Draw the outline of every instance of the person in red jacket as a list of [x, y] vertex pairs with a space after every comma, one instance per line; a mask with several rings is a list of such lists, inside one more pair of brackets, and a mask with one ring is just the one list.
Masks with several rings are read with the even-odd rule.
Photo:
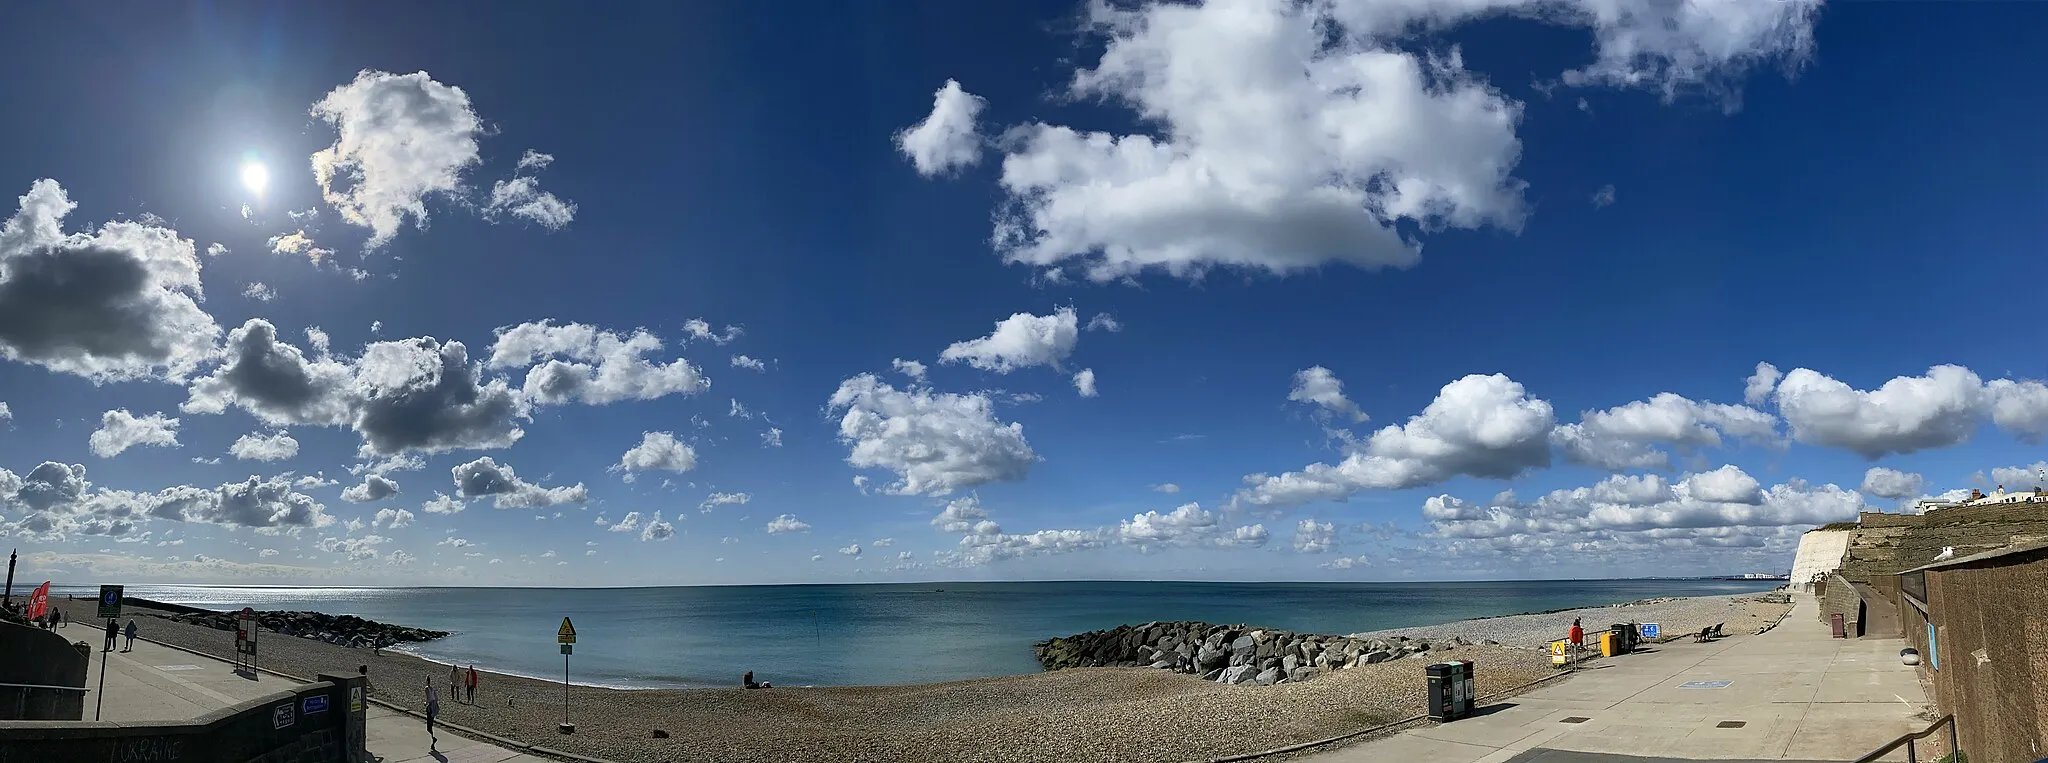
[[1584, 632], [1579, 618], [1575, 618], [1568, 632], [1568, 639], [1571, 644], [1574, 660], [1582, 648], [1584, 636]]
[[466, 689], [467, 703], [474, 705], [474, 694], [480, 677], [472, 664], [468, 669], [466, 676]]

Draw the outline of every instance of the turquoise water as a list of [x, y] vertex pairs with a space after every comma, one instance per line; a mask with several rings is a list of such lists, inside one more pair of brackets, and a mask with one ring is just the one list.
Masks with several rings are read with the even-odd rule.
[[[579, 637], [572, 663], [573, 681], [623, 687], [733, 685], [744, 671], [783, 685], [869, 685], [931, 682], [1037, 672], [1029, 645], [1045, 638], [1157, 619], [1250, 624], [1311, 633], [1340, 634], [1668, 596], [1714, 595], [1770, 590], [1778, 581], [1613, 580], [1556, 582], [1356, 583], [1059, 582], [554, 589], [512, 588], [332, 588], [130, 585], [128, 595], [214, 609], [311, 610], [453, 632], [449, 638], [404, 648], [425, 657], [556, 679], [563, 665], [554, 636], [563, 616], [572, 618]], [[52, 588], [57, 593], [94, 593], [97, 587]]]

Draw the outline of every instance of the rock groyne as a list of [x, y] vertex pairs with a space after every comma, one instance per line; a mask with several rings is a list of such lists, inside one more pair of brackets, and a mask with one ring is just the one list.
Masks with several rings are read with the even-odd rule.
[[[1430, 642], [1398, 636], [1383, 639], [1305, 634], [1243, 625], [1221, 625], [1190, 621], [1126, 625], [1035, 643], [1034, 654], [1046, 671], [1078, 667], [1149, 667], [1200, 676], [1205, 680], [1229, 684], [1269, 685], [1307, 681], [1322, 673], [1420, 655], [1432, 650]], [[1453, 637], [1447, 644], [1464, 645], [1463, 639]]]
[[[423, 629], [377, 622], [350, 615], [335, 616], [317, 612], [297, 611], [265, 611], [257, 613], [256, 619], [262, 628], [278, 633], [354, 648], [367, 648], [387, 646], [403, 642], [421, 642], [449, 636], [448, 632]], [[236, 613], [201, 610], [162, 616], [166, 619], [221, 630], [235, 630], [238, 617]]]

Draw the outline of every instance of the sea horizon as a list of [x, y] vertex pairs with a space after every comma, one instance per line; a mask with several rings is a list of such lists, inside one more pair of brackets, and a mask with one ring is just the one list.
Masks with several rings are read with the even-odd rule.
[[[1053, 578], [998, 580], [864, 581], [830, 581], [791, 583], [677, 583], [630, 585], [586, 585], [564, 586], [530, 585], [381, 585], [359, 584], [223, 583], [198, 582], [121, 584], [125, 586], [196, 586], [216, 588], [294, 589], [321, 588], [340, 588], [366, 590], [402, 590], [425, 589], [456, 590], [626, 590], [680, 588], [810, 587], [975, 584], [1094, 583], [1192, 583], [1302, 585], [1348, 585], [1358, 583], [1381, 585], [1419, 585], [1481, 583], [1531, 583], [1597, 581], [1701, 581], [1717, 580], [1783, 583], [1788, 578], [1744, 578], [1737, 575], [1698, 575], [1694, 576], [1638, 576], [1630, 577], [1451, 579], [1389, 581], [1347, 581], [1276, 579], [1195, 580], [1171, 578]], [[52, 593], [78, 594], [97, 591], [101, 583], [75, 583], [50, 580]], [[17, 580], [14, 587], [22, 588], [21, 580]]]
[[[241, 609], [313, 611], [448, 632], [446, 639], [398, 645], [395, 650], [427, 659], [540, 678], [560, 677], [561, 659], [554, 637], [562, 618], [571, 618], [580, 634], [572, 670], [575, 683], [616, 688], [685, 688], [734, 685], [744, 671], [785, 686], [901, 685], [1038, 673], [1033, 642], [1135, 622], [1193, 620], [1334, 635], [1607, 605], [1658, 597], [1738, 594], [1771, 590], [1782, 580], [1706, 578], [1630, 578], [1376, 583], [1346, 582], [1082, 581], [710, 585], [633, 587], [419, 586], [414, 587], [138, 584], [124, 588], [131, 597], [224, 611]], [[52, 595], [96, 594], [98, 586], [52, 585]]]

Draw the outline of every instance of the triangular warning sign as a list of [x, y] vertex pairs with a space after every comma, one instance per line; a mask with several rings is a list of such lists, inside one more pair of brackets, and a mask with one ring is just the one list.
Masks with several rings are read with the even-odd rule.
[[558, 631], [558, 636], [567, 637], [574, 637], [576, 632], [569, 618], [565, 617]]

